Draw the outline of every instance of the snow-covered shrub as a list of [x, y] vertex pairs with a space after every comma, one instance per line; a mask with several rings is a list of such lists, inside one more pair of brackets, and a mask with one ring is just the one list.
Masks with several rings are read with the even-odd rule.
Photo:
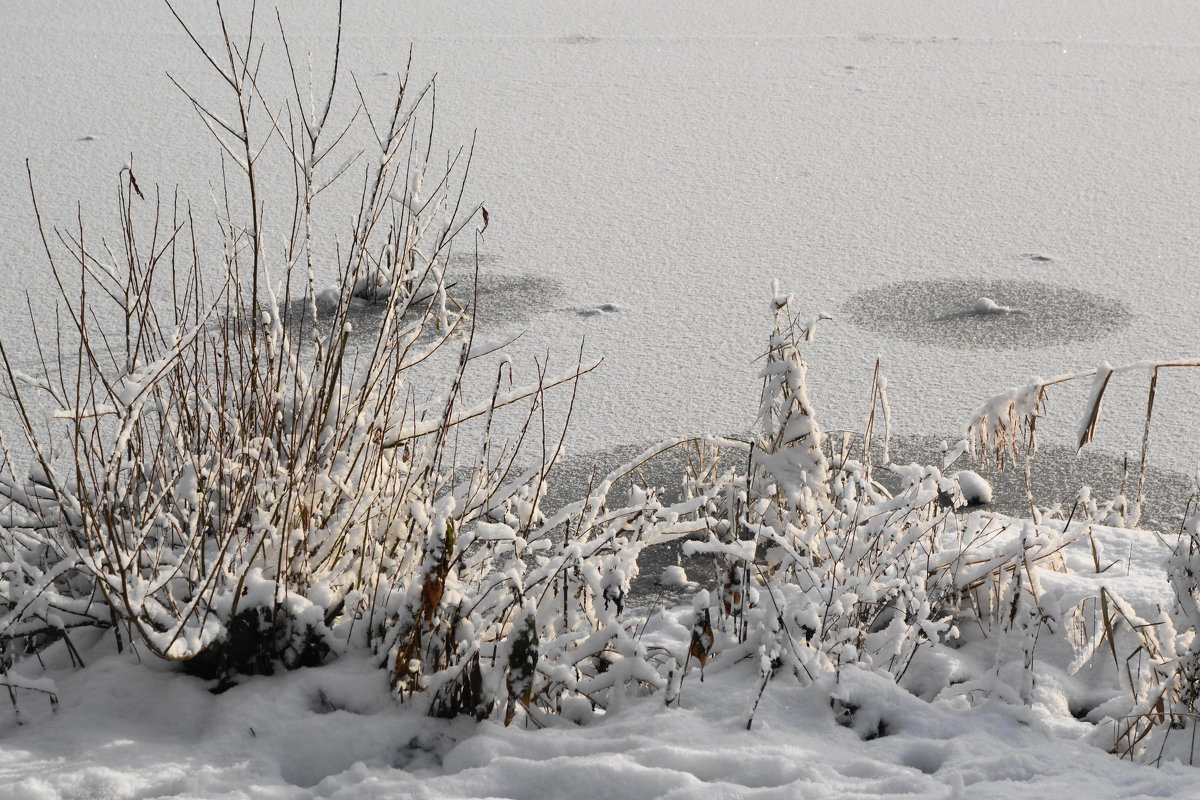
[[[65, 312], [54, 334], [38, 337], [39, 352], [58, 355], [30, 377], [4, 357], [7, 381], [32, 457], [32, 470], [19, 475], [11, 462], [0, 483], [10, 511], [3, 539], [0, 637], [59, 636], [77, 625], [105, 625], [159, 657], [190, 662], [203, 672], [269, 671], [273, 662], [312, 663], [329, 651], [343, 617], [376, 612], [377, 597], [395, 566], [399, 540], [425, 536], [416, 514], [438, 501], [461, 517], [507, 502], [520, 485], [501, 487], [493, 474], [479, 479], [479, 491], [453, 508], [443, 462], [445, 432], [462, 419], [514, 398], [502, 398], [475, 412], [456, 408], [457, 393], [470, 357], [465, 349], [443, 399], [419, 403], [410, 377], [411, 369], [469, 330], [469, 316], [460, 308], [449, 313], [444, 275], [453, 242], [481, 213], [459, 208], [463, 170], [453, 162], [440, 172], [422, 144], [430, 119], [426, 89], [414, 92], [403, 82], [381, 128], [371, 123], [375, 152], [364, 172], [360, 206], [346, 231], [314, 211], [313, 198], [347, 173], [331, 163], [370, 112], [363, 100], [343, 124], [330, 119], [337, 62], [322, 110], [297, 94], [280, 107], [261, 95], [259, 66], [244, 62], [259, 40], [233, 41], [226, 26], [214, 50], [198, 44], [228, 90], [227, 109], [183, 91], [222, 148], [228, 172], [218, 218], [225, 241], [207, 247], [187, 205], [138, 182], [131, 164], [122, 170], [119, 197], [120, 248], [114, 251], [82, 229], [43, 231]], [[374, 317], [356, 310], [359, 284], [382, 269], [392, 278]], [[339, 284], [319, 311], [314, 261], [337, 253]], [[288, 161], [296, 173], [282, 190], [263, 179], [263, 164], [274, 154]], [[418, 200], [414, 189], [425, 182], [439, 187]], [[286, 213], [290, 226], [271, 228], [269, 220]], [[37, 417], [44, 407], [54, 416], [45, 429]]]
[[[1166, 629], [1172, 635], [1167, 639], [1170, 649], [1165, 653], [1166, 679], [1165, 703], [1159, 708], [1152, 702], [1148, 708], [1159, 713], [1157, 717], [1143, 715], [1145, 721], [1156, 723], [1159, 741], [1157, 751], [1161, 755], [1168, 745], [1167, 739], [1171, 731], [1187, 732], [1177, 738], [1182, 757], [1194, 764], [1196, 755], [1194, 737], [1200, 717], [1200, 600], [1200, 513], [1194, 512], [1185, 519], [1180, 538], [1168, 563], [1168, 577], [1176, 597], [1176, 603], [1172, 610], [1171, 623]], [[1154, 752], [1152, 745], [1148, 750]]]
[[[822, 431], [808, 396], [801, 342], [812, 337], [816, 322], [800, 325], [791, 311], [792, 298], [775, 291], [775, 323], [768, 350], [756, 440], [740, 445], [748, 469], [723, 473], [719, 494], [712, 479], [698, 482], [710, 498], [699, 512], [709, 537], [685, 544], [685, 551], [715, 555], [719, 582], [696, 600], [696, 618], [689, 654], [703, 666], [710, 658], [752, 655], [759, 660], [763, 684], [781, 668], [808, 682], [845, 664], [883, 671], [899, 679], [923, 644], [954, 642], [965, 617], [997, 630], [1038, 624], [1041, 612], [1030, 566], [1051, 559], [1062, 546], [1061, 528], [1013, 520], [985, 512], [964, 513], [965, 491], [978, 494], [967, 473], [948, 474], [933, 466], [872, 464], [868, 438], [856, 460], [849, 438], [837, 442]], [[886, 410], [885, 381], [876, 374], [871, 407]], [[890, 492], [875, 478], [880, 470], [889, 471], [898, 488]]]
[[1030, 510], [1036, 519], [1039, 512], [1033, 501], [1028, 466], [1037, 450], [1037, 422], [1045, 414], [1045, 393], [1054, 386], [1091, 379], [1091, 390], [1076, 432], [1076, 443], [1078, 450], [1093, 441], [1102, 407], [1104, 395], [1112, 379], [1125, 374], [1147, 373], [1149, 377], [1146, 407], [1133, 497], [1119, 496], [1099, 505], [1091, 505], [1087, 518], [1113, 525], [1136, 526], [1140, 518], [1145, 486], [1148, 448], [1159, 373], [1163, 370], [1200, 367], [1200, 359], [1177, 359], [1157, 362], [1146, 361], [1115, 367], [1106, 362], [1093, 369], [1077, 373], [1059, 375], [1049, 379], [1036, 378], [1026, 385], [1012, 388], [993, 397], [978, 409], [967, 427], [966, 439], [970, 452], [983, 463], [994, 461], [1001, 468], [1023, 456], [1026, 466], [1027, 490], [1030, 494]]
[[[259, 40], [234, 41], [219, 4], [221, 34], [212, 50], [180, 19], [228, 90], [226, 110], [183, 91], [221, 146], [230, 177], [220, 202], [221, 246], [208, 248], [185, 203], [157, 193], [128, 166], [120, 173], [118, 249], [83, 230], [40, 228], [61, 293], [62, 318], [53, 333], [37, 337], [42, 369], [27, 375], [1, 346], [6, 384], [31, 457], [7, 459], [0, 480], [5, 506], [0, 541], [0, 641], [7, 662], [86, 626], [110, 629], [119, 642], [227, 684], [233, 675], [317, 664], [348, 647], [371, 648], [380, 655], [402, 700], [419, 697], [433, 713], [512, 716], [523, 706], [554, 707], [565, 690], [602, 704], [611, 686], [663, 683], [620, 614], [641, 546], [686, 524], [646, 493], [615, 504], [607, 496], [615, 475], [599, 482], [588, 497], [546, 518], [540, 507], [553, 454], [525, 463], [520, 444], [533, 431], [542, 392], [589, 371], [587, 364], [512, 390], [510, 362], [481, 377], [494, 391], [466, 406], [463, 388], [477, 370], [473, 318], [446, 288], [452, 245], [488, 225], [484, 207], [462, 205], [466, 158], [460, 150], [437, 169], [430, 147], [431, 86], [413, 91], [406, 79], [383, 114], [362, 97], [340, 124], [330, 115], [340, 70], [336, 58], [323, 103], [303, 96], [286, 38], [282, 39], [296, 95], [280, 103], [263, 96]], [[354, 215], [316, 212], [315, 196], [350, 173], [332, 154], [355, 147], [356, 132], [369, 143]], [[525, 415], [518, 440], [502, 445], [491, 441], [492, 416], [508, 405]], [[281, 189], [264, 178], [261, 164], [275, 154], [291, 165], [295, 178]], [[338, 257], [338, 286], [318, 291], [316, 262]], [[420, 366], [440, 357], [449, 364], [437, 388]], [[459, 440], [459, 425], [478, 424]]]
[[[1140, 609], [1103, 578], [1113, 562], [1103, 566], [1095, 540], [1091, 541], [1096, 590], [1078, 601], [1065, 621], [1076, 656], [1068, 669], [1073, 674], [1098, 661], [1110, 665], [1122, 695], [1109, 702], [1094, 740], [1121, 757], [1158, 761], [1167, 756], [1194, 762], [1200, 667], [1200, 646], [1197, 642], [1197, 626], [1200, 620], [1200, 567], [1196, 514], [1187, 515], [1173, 546], [1160, 535], [1147, 534], [1146, 547], [1163, 549], [1167, 580], [1176, 599], [1172, 608], [1160, 606]], [[1113, 378], [1129, 373], [1148, 373], [1147, 401], [1132, 498], [1122, 493], [1108, 501], [1097, 501], [1085, 486], [1069, 517], [1080, 528], [1088, 523], [1134, 527], [1139, 522], [1144, 494], [1148, 447], [1159, 374], [1163, 369], [1200, 367], [1200, 360], [1183, 359], [1160, 362], [1140, 362], [1118, 367], [1105, 363], [1093, 370], [1034, 381], [994, 397], [977, 412], [967, 431], [971, 447], [981, 459], [1014, 460], [1022, 450], [1027, 466], [1037, 450], [1036, 425], [1044, 410], [1044, 395], [1051, 386], [1091, 379], [1091, 390], [1077, 429], [1077, 445], [1080, 449], [1094, 438], [1105, 392]], [[1031, 511], [1037, 511], [1026, 469]]]
[[425, 546], [423, 563], [395, 585], [399, 600], [387, 607], [391, 615], [382, 626], [393, 681], [402, 697], [421, 696], [435, 715], [470, 714], [481, 718], [496, 713], [508, 722], [520, 708], [537, 718], [544, 711], [557, 710], [574, 698], [584, 698], [592, 708], [606, 706], [611, 689], [664, 689], [667, 677], [635, 633], [638, 620], [622, 613], [642, 548], [693, 532], [699, 525], [683, 517], [708, 495], [665, 507], [654, 496], [635, 488], [625, 503], [610, 505], [610, 486], [635, 466], [680, 442], [666, 442], [599, 480], [589, 495], [546, 516], [523, 520], [510, 512], [473, 519], [471, 525], [457, 525], [448, 518], [436, 546]]
[[[1200, 365], [1188, 360], [1109, 367], [1034, 383], [996, 396], [975, 415], [960, 446], [947, 450], [942, 467], [886, 463], [872, 465], [869, 433], [856, 440], [824, 434], [808, 396], [800, 344], [812, 336], [815, 323], [799, 324], [790, 311], [791, 298], [776, 292], [774, 331], [768, 347], [757, 436], [750, 442], [722, 446], [737, 453], [738, 467], [722, 472], [715, 447], [693, 484], [710, 497], [697, 512], [708, 537], [685, 544], [685, 551], [714, 555], [717, 580], [694, 598], [690, 644], [680, 658], [701, 667], [748, 658], [758, 664], [759, 694], [782, 669], [809, 683], [849, 665], [885, 673], [900, 681], [922, 648], [973, 648], [992, 667], [968, 669], [955, 683], [921, 681], [930, 697], [972, 699], [986, 697], [1025, 706], [1048, 702], [1039, 681], [1038, 652], [1053, 654], [1048, 670], [1068, 676], [1084, 670], [1116, 695], [1094, 707], [1095, 741], [1123, 756], [1192, 758], [1192, 736], [1171, 733], [1195, 729], [1200, 575], [1195, 516], [1190, 517], [1169, 561], [1168, 579], [1176, 597], [1175, 608], [1125, 600], [1113, 562], [1102, 563], [1092, 525], [1130, 527], [1138, 518], [1144, 481], [1149, 422], [1159, 369]], [[1098, 503], [1085, 488], [1070, 513], [1039, 511], [1027, 479], [1031, 519], [1016, 519], [966, 506], [982, 496], [981, 479], [971, 471], [943, 472], [968, 450], [985, 462], [1025, 461], [1027, 478], [1047, 388], [1072, 380], [1093, 379], [1093, 389], [1078, 432], [1080, 447], [1093, 437], [1105, 387], [1115, 374], [1146, 370], [1151, 376], [1140, 463], [1132, 497]], [[878, 407], [888, 419], [884, 383], [876, 372], [868, 432]], [[1085, 576], [1078, 573], [1090, 543], [1092, 568]]]

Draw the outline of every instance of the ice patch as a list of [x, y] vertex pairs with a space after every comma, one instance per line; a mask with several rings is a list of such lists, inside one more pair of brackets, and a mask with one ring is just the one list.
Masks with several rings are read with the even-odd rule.
[[1094, 340], [1123, 330], [1133, 321], [1133, 315], [1123, 302], [1069, 286], [1034, 281], [949, 279], [943, 280], [908, 280], [872, 287], [853, 296], [843, 307], [843, 316], [854, 325], [887, 337], [947, 348], [994, 350], [1013, 350], [1061, 345], [1069, 342]]

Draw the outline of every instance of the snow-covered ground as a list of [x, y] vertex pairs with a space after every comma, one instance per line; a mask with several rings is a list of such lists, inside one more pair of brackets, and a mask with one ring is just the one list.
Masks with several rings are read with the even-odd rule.
[[[804, 689], [783, 674], [769, 684], [747, 730], [758, 682], [754, 660], [709, 666], [702, 682], [695, 668], [684, 681], [678, 707], [666, 708], [661, 695], [627, 698], [604, 716], [576, 708], [573, 721], [551, 718], [549, 729], [430, 719], [399, 710], [387, 689], [386, 673], [372, 660], [354, 656], [317, 669], [249, 679], [215, 696], [198, 680], [112, 653], [111, 639], [82, 649], [86, 670], [70, 669], [60, 647], [46, 655], [61, 702], [56, 714], [36, 692], [20, 691], [24, 727], [0, 713], [0, 784], [12, 800], [68, 798], [540, 798], [994, 798], [1001, 800], [1064, 796], [1119, 800], [1195, 796], [1196, 768], [1169, 760], [1154, 768], [1121, 760], [1098, 747], [1108, 730], [1085, 720], [1094, 708], [1120, 691], [1089, 668], [1068, 675], [1069, 646], [1049, 638], [1041, 645], [1031, 705], [1006, 701], [1016, 666], [992, 646], [934, 650], [917, 659], [899, 687], [886, 677], [849, 667]], [[1144, 534], [1099, 528], [1094, 531], [1102, 551], [1125, 555], [1109, 575], [1085, 577], [1040, 570], [1042, 589], [1065, 607], [1104, 584], [1144, 609], [1170, 602], [1162, 576], [1161, 550], [1145, 546]], [[690, 608], [652, 614], [644, 637], [683, 656], [690, 628]], [[1085, 574], [1091, 559], [1090, 547], [1082, 541], [1068, 552], [1067, 565]]]
[[[779, 277], [809, 311], [833, 314], [809, 352], [814, 398], [826, 428], [861, 427], [875, 356], [888, 374], [896, 431], [913, 437], [951, 438], [986, 397], [1035, 376], [1077, 371], [1098, 363], [1194, 355], [1200, 332], [1195, 254], [1200, 235], [1200, 44], [1200, 7], [1187, 2], [1034, 2], [965, 5], [957, 2], [546, 4], [348, 3], [347, 61], [368, 87], [383, 87], [414, 45], [414, 75], [439, 74], [439, 134], [447, 146], [478, 136], [470, 190], [489, 207], [483, 282], [497, 296], [489, 336], [522, 331], [517, 362], [549, 350], [569, 362], [582, 339], [606, 363], [584, 383], [570, 443], [581, 454], [687, 432], [747, 430], [755, 407], [769, 280]], [[28, 725], [0, 730], [0, 795], [22, 797], [891, 797], [1192, 797], [1192, 768], [1131, 766], [1080, 740], [1088, 726], [1056, 706], [1083, 696], [1069, 686], [1026, 709], [946, 697], [932, 704], [872, 676], [847, 671], [842, 686], [772, 683], [748, 732], [754, 671], [735, 664], [686, 681], [680, 709], [664, 709], [661, 697], [635, 698], [600, 720], [541, 731], [412, 717], [392, 705], [383, 672], [360, 660], [245, 683], [216, 697], [197, 681], [111, 653], [85, 649], [86, 671], [52, 669], [61, 703], [56, 715], [36, 693], [21, 694]], [[70, 225], [78, 199], [85, 218], [106, 223], [118, 171], [132, 153], [143, 184], [182, 185], [202, 206], [214, 173], [215, 149], [164, 72], [204, 86], [204, 66], [164, 7], [148, 0], [66, 5], [6, 0], [0, 43], [0, 337], [28, 360], [26, 298], [42, 321], [53, 312], [52, 286], [32, 223], [24, 168], [28, 158], [46, 216]], [[1190, 471], [1200, 435], [1199, 376], [1169, 375], [1159, 388], [1152, 458], [1159, 466]], [[1112, 386], [1097, 443], [1118, 451], [1137, 441], [1146, 386], [1131, 379]], [[869, 741], [835, 722], [829, 699], [842, 693], [887, 710], [887, 735]], [[290, 28], [317, 52], [332, 40], [330, 8], [282, 3]], [[1084, 386], [1055, 402], [1045, 436], [1062, 444], [1073, 435]], [[1139, 597], [1167, 605], [1160, 563], [1147, 556]], [[686, 628], [672, 612], [656, 617], [649, 634], [685, 646]], [[1155, 544], [1113, 531], [1110, 552], [1162, 555]], [[984, 296], [1013, 313], [972, 314]], [[993, 665], [963, 663], [964, 678], [985, 676]]]

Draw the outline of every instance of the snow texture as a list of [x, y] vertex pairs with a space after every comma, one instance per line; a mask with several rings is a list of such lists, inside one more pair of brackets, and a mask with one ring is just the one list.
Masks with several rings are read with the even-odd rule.
[[[662, 696], [626, 697], [619, 709], [597, 714], [588, 707], [569, 708], [546, 730], [403, 714], [388, 690], [386, 674], [369, 658], [348, 657], [323, 667], [248, 679], [220, 695], [209, 694], [203, 682], [111, 652], [109, 636], [98, 642], [79, 642], [89, 667], [72, 670], [61, 647], [50, 650], [46, 663], [61, 702], [56, 714], [40, 696], [20, 691], [26, 725], [14, 728], [11, 712], [0, 720], [0, 780], [13, 800], [104, 797], [116, 800], [168, 796], [196, 798], [422, 798], [545, 797], [590, 798], [826, 797], [830, 798], [987, 797], [1003, 800], [1061, 795], [1115, 800], [1194, 796], [1196, 769], [1169, 760], [1155, 768], [1118, 759], [1085, 740], [1094, 727], [1084, 719], [1104, 694], [1089, 669], [1068, 673], [1069, 650], [1041, 653], [1032, 703], [1023, 705], [981, 697], [1002, 678], [980, 648], [938, 649], [915, 665], [901, 687], [886, 677], [850, 667], [807, 687], [781, 678], [768, 683], [749, 731], [745, 720], [754, 698], [753, 663], [710, 664], [702, 683], [693, 672], [682, 685], [677, 707], [664, 708]], [[1142, 609], [1166, 602], [1163, 549], [1142, 546], [1139, 532], [1095, 528], [1100, 551], [1122, 556], [1110, 575], [1086, 577], [1093, 555], [1083, 541], [1067, 549], [1066, 560], [1078, 575], [1043, 571], [1041, 591], [1065, 607], [1102, 580]], [[691, 608], [652, 613], [642, 634], [648, 644], [684, 648], [691, 624]], [[935, 698], [923, 692], [948, 680], [953, 686]]]
[[[762, 352], [758, 327], [761, 288], [774, 276], [802, 289], [814, 308], [841, 308], [862, 290], [896, 281], [1011, 281], [1072, 288], [1128, 307], [1127, 322], [1083, 342], [1055, 336], [1046, 348], [1031, 334], [992, 356], [926, 337], [921, 342], [854, 324], [840, 312], [810, 354], [813, 387], [831, 429], [860, 427], [872, 362], [878, 354], [889, 377], [896, 432], [952, 438], [982, 397], [1041, 374], [1176, 355], [1200, 337], [1194, 257], [1200, 217], [1200, 125], [1183, 109], [1198, 90], [1200, 8], [1181, 0], [1089, 3], [1086, 11], [1061, 1], [1008, 4], [859, 0], [800, 7], [783, 3], [618, 3], [549, 11], [540, 3], [406, 3], [403, 10], [377, 0], [347, 7], [345, 51], [365, 91], [388, 91], [413, 42], [415, 78], [438, 74], [438, 116], [443, 150], [479, 135], [469, 195], [485, 201], [493, 219], [481, 248], [487, 272], [535, 283], [511, 305], [533, 312], [496, 335], [524, 330], [515, 360], [574, 350], [582, 337], [606, 362], [581, 393], [573, 418], [575, 450], [644, 443], [689, 430], [738, 431], [755, 403], [751, 365]], [[207, 68], [157, 1], [131, 0], [63, 9], [31, 0], [9, 0], [0, 37], [0, 130], [7, 156], [0, 164], [0, 270], [5, 314], [0, 330], [6, 342], [25, 337], [24, 289], [39, 314], [49, 315], [52, 286], [31, 221], [23, 159], [29, 157], [45, 211], [56, 221], [74, 220], [74, 201], [83, 198], [85, 219], [109, 212], [115, 173], [133, 152], [140, 182], [169, 189], [177, 179], [204, 212], [218, 161], [190, 106], [165, 78], [204, 75]], [[1159, 394], [1155, 418], [1174, 435], [1155, 440], [1153, 459], [1190, 472], [1200, 425], [1187, 406], [1200, 378], [1180, 374]], [[285, 1], [280, 10], [321, 73], [333, 34], [329, 6]], [[1030, 312], [1039, 325], [1055, 325], [1053, 316], [986, 287], [940, 315], [968, 309], [981, 296]], [[1107, 396], [1106, 409], [1120, 418], [1144, 408], [1143, 390]], [[538, 313], [538, 287], [562, 287], [565, 297]], [[596, 307], [616, 303], [620, 314], [564, 315], [555, 309]], [[1046, 442], [1072, 443], [1071, 424], [1045, 427]], [[1137, 431], [1122, 439], [1100, 437], [1114, 451], [1136, 447]], [[1022, 326], [1019, 314], [982, 320]]]

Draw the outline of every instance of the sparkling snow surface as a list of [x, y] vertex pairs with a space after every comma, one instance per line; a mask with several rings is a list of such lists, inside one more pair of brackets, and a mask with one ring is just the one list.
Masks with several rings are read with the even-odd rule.
[[[583, 454], [691, 431], [745, 431], [752, 422], [770, 279], [778, 277], [810, 313], [832, 313], [809, 352], [812, 394], [826, 428], [858, 427], [866, 412], [873, 359], [882, 357], [898, 434], [952, 438], [985, 398], [1036, 375], [1195, 354], [1200, 336], [1200, 44], [1200, 6], [1186, 2], [830, 2], [818, 8], [788, 3], [414, 3], [348, 2], [346, 60], [369, 91], [384, 91], [414, 43], [414, 77], [438, 73], [439, 136], [444, 149], [478, 135], [470, 192], [490, 209], [483, 267], [496, 312], [484, 322], [493, 341], [525, 330], [513, 353], [519, 366], [548, 351], [565, 368], [583, 339], [605, 365], [586, 380], [573, 419], [572, 450]], [[641, 700], [593, 725], [544, 733], [414, 719], [388, 708], [380, 671], [355, 662], [244, 685], [216, 699], [189, 678], [133, 667], [115, 656], [59, 677], [59, 715], [0, 735], [0, 792], [14, 798], [95, 797], [874, 797], [1189, 796], [1197, 773], [1182, 767], [1134, 768], [1008, 707], [971, 712], [926, 702], [862, 676], [851, 690], [883, 696], [900, 721], [896, 735], [868, 742], [831, 723], [827, 695], [772, 683], [753, 732], [743, 731], [749, 682], [720, 675], [686, 686], [682, 712]], [[66, 5], [6, 0], [0, 35], [0, 335], [20, 363], [33, 362], [25, 302], [44, 323], [55, 302], [32, 218], [24, 166], [28, 157], [47, 221], [71, 226], [78, 200], [93, 232], [110, 234], [117, 173], [132, 155], [142, 185], [183, 186], [204, 219], [217, 150], [164, 72], [200, 89], [213, 89], [202, 62], [163, 6], [136, 0]], [[1194, 466], [1200, 376], [1173, 373], [1159, 381], [1152, 460], [1176, 471]], [[1128, 378], [1110, 387], [1097, 444], [1118, 451], [1137, 442], [1146, 386]], [[319, 53], [332, 41], [329, 10], [294, 2], [282, 10], [298, 39]], [[1069, 442], [1087, 388], [1060, 393], [1042, 430], [1049, 441]], [[975, 314], [981, 297], [1025, 313]]]

